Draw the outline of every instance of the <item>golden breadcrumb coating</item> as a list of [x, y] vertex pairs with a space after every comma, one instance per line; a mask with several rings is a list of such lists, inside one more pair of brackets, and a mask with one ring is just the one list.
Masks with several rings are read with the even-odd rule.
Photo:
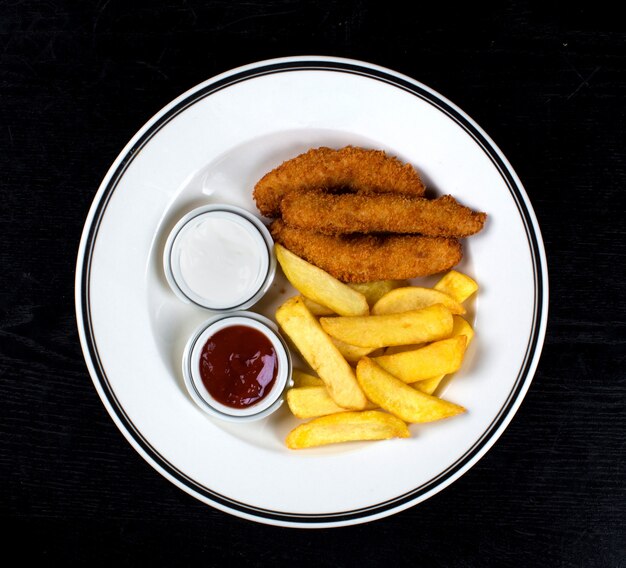
[[329, 273], [336, 278], [346, 283], [359, 283], [380, 280], [400, 280], [426, 276], [450, 269], [462, 259], [461, 245], [458, 240], [451, 238], [418, 236], [414, 235], [355, 235], [331, 236], [288, 226], [280, 219], [271, 223], [270, 230], [274, 240], [301, 257]]
[[486, 213], [479, 213], [459, 204], [452, 196], [446, 196], [433, 200], [417, 197], [395, 194], [349, 194], [335, 195], [313, 190], [304, 192], [292, 192], [284, 197], [281, 204], [282, 218], [286, 224], [297, 228], [315, 231], [330, 235], [357, 233], [369, 233], [388, 232], [404, 234], [417, 233], [427, 236], [466, 237], [479, 232], [483, 227], [486, 217]]
[[288, 193], [311, 189], [344, 189], [361, 192], [388, 192], [422, 196], [426, 188], [412, 165], [406, 164], [382, 151], [347, 146], [338, 150], [325, 147], [315, 148], [287, 161], [264, 176], [255, 186], [253, 195], [260, 213], [268, 217], [279, 217], [281, 199]]

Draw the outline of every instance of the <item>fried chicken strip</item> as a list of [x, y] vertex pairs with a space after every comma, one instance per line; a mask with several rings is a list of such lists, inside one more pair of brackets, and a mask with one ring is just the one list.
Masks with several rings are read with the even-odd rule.
[[400, 280], [430, 275], [450, 269], [462, 259], [461, 245], [458, 240], [450, 238], [407, 235], [390, 235], [380, 236], [370, 235], [330, 236], [289, 226], [279, 219], [271, 223], [270, 230], [274, 239], [294, 253], [329, 273], [343, 282], [358, 283], [380, 280]]
[[469, 208], [461, 205], [451, 196], [444, 196], [434, 200], [397, 194], [350, 194], [334, 195], [319, 191], [298, 191], [286, 195], [281, 202], [282, 217], [286, 224], [301, 229], [311, 230], [330, 235], [357, 233], [387, 232], [407, 234], [417, 233], [427, 236], [466, 237], [474, 234], [482, 230], [487, 214], [474, 212]]
[[322, 147], [311, 150], [285, 162], [280, 166], [269, 172], [256, 184], [253, 195], [260, 213], [268, 217], [279, 217], [281, 200], [288, 193], [311, 189], [344, 189], [361, 192], [383, 192], [400, 193], [418, 196], [424, 195], [425, 187], [418, 174], [410, 164], [406, 164], [382, 151], [348, 146], [338, 150]]

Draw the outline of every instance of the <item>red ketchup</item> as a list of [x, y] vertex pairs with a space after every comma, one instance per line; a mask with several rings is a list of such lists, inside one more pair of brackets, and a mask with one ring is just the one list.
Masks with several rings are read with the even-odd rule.
[[262, 333], [255, 329], [241, 325], [221, 329], [208, 339], [200, 354], [200, 373], [203, 384], [213, 398], [226, 406], [239, 409], [246, 408], [260, 401], [271, 391], [276, 379], [278, 368], [278, 358], [271, 341]]

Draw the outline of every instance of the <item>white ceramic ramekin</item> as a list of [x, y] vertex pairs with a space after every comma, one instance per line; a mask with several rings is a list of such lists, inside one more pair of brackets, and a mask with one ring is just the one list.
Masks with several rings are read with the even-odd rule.
[[[194, 209], [179, 220], [169, 235], [165, 246], [163, 260], [165, 276], [172, 290], [182, 301], [189, 302], [217, 313], [222, 313], [245, 309], [250, 307], [260, 300], [269, 288], [274, 278], [276, 270], [276, 260], [273, 248], [273, 240], [268, 230], [262, 222], [249, 212], [241, 208], [230, 205], [220, 204], [213, 204]], [[215, 299], [204, 297], [198, 294], [187, 285], [181, 271], [180, 258], [181, 253], [180, 244], [186, 231], [197, 224], [211, 217], [231, 221], [240, 228], [247, 232], [258, 249], [260, 266], [260, 270], [251, 288], [246, 296], [234, 299], [232, 305], [217, 304]], [[219, 265], [214, 269], [219, 272]]]
[[[184, 351], [182, 364], [185, 384], [191, 397], [198, 406], [209, 415], [223, 420], [241, 422], [257, 420], [267, 417], [282, 405], [284, 392], [292, 384], [292, 364], [289, 350], [285, 342], [278, 332], [277, 327], [271, 320], [252, 312], [239, 311], [212, 317], [201, 325], [191, 336]], [[268, 394], [258, 402], [246, 408], [233, 408], [220, 403], [210, 394], [204, 385], [200, 373], [200, 355], [207, 340], [219, 331], [230, 326], [245, 326], [259, 331], [269, 339], [276, 353], [278, 362], [278, 370], [274, 385]]]

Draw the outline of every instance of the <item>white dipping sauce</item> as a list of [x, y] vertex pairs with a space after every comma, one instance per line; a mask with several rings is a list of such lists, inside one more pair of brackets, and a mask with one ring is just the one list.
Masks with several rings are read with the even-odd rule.
[[268, 270], [269, 261], [267, 247], [261, 234], [248, 220], [230, 212], [214, 211], [197, 217], [185, 225], [176, 238], [173, 248], [174, 258], [178, 258], [178, 271], [177, 280], [188, 296], [217, 309], [224, 309], [236, 307], [254, 296], [263, 283]]

